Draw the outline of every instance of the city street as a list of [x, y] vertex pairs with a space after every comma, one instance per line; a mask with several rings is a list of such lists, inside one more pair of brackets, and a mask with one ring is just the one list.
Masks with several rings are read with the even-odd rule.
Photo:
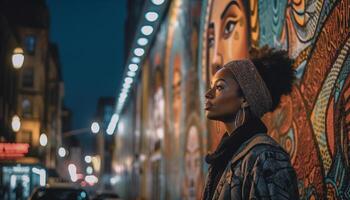
[[262, 199], [303, 199], [312, 200], [335, 199], [350, 199], [350, 0], [323, 1], [293, 0], [266, 1], [248, 0], [0, 0], [0, 200], [66, 200], [86, 200], [119, 199], [131, 200]]

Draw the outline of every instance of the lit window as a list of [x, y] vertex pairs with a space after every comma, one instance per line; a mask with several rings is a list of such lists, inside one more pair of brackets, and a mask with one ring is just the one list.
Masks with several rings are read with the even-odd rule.
[[24, 99], [22, 102], [22, 106], [23, 116], [27, 117], [31, 117], [32, 115], [32, 105], [29, 99]]
[[29, 35], [25, 37], [25, 44], [26, 52], [30, 54], [34, 54], [35, 53], [36, 41], [36, 37], [32, 35]]

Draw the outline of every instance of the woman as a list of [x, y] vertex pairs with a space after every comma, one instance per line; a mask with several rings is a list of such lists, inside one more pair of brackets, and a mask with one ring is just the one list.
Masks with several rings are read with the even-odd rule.
[[223, 122], [226, 130], [215, 152], [206, 156], [206, 162], [210, 165], [203, 196], [204, 200], [221, 199], [230, 199], [234, 200], [247, 199], [299, 199], [296, 174], [290, 162], [289, 156], [272, 138], [267, 135], [267, 129], [260, 119], [266, 112], [273, 111], [278, 105], [282, 95], [290, 93], [295, 75], [291, 65], [292, 63], [285, 51], [276, 51], [268, 48], [264, 48], [256, 54], [255, 59], [233, 61], [228, 63], [214, 75], [210, 89], [206, 94], [206, 115], [208, 119]]

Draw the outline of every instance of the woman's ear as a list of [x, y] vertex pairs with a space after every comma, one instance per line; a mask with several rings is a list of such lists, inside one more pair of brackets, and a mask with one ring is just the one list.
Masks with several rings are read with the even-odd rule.
[[247, 101], [245, 100], [247, 99], [243, 99], [241, 106], [241, 108], [245, 108], [249, 107], [249, 105]]

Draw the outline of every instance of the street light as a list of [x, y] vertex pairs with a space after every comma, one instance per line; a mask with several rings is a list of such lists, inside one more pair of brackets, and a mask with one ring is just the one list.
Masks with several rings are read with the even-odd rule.
[[58, 154], [60, 157], [64, 157], [66, 155], [66, 151], [64, 147], [60, 147], [58, 150]]
[[43, 132], [40, 136], [39, 141], [41, 146], [45, 147], [47, 145], [48, 139], [46, 134], [44, 133]]
[[90, 166], [89, 165], [86, 169], [86, 173], [88, 174], [92, 174], [93, 172], [93, 168]]
[[15, 132], [19, 131], [21, 126], [21, 122], [19, 117], [17, 116], [19, 115], [14, 115], [12, 118], [11, 127], [12, 125], [12, 130]]
[[23, 66], [24, 60], [24, 53], [22, 48], [18, 47], [14, 49], [12, 57], [12, 63], [14, 68], [17, 69], [21, 68]]
[[159, 6], [160, 5], [164, 3], [164, 0], [152, 0], [152, 3]]
[[99, 124], [97, 122], [93, 122], [91, 125], [91, 131], [96, 134], [97, 133], [99, 132], [100, 128]]
[[86, 163], [91, 163], [92, 159], [92, 157], [88, 155], [87, 156], [86, 155], [84, 159]]

